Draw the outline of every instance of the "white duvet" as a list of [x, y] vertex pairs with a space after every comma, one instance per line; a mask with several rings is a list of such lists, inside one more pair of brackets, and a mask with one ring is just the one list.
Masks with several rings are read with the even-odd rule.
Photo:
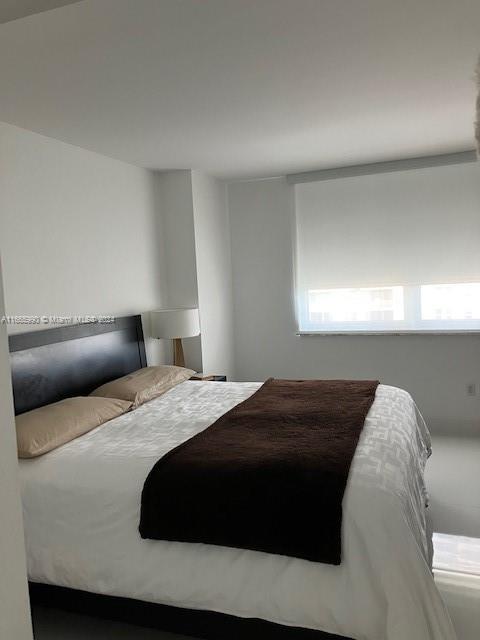
[[37, 459], [20, 461], [29, 576], [32, 581], [189, 608], [213, 610], [242, 617], [256, 617], [283, 624], [322, 630], [360, 640], [453, 640], [455, 634], [431, 575], [424, 511], [425, 497], [423, 470], [429, 451], [429, 435], [408, 392], [380, 384], [357, 447], [343, 504], [343, 564], [335, 566], [264, 553], [209, 545], [142, 540], [138, 533], [140, 497], [146, 475], [160, 456], [204, 428], [259, 387], [258, 383], [219, 383], [187, 381], [158, 398]]

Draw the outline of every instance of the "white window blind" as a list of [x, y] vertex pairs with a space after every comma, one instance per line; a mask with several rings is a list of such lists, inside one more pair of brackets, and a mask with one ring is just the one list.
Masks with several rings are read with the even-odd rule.
[[480, 174], [478, 162], [296, 184], [296, 292], [298, 327], [303, 332], [480, 330]]

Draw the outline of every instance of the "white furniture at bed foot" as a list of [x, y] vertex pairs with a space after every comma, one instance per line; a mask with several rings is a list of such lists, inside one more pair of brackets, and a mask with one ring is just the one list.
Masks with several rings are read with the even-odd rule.
[[435, 533], [434, 538], [434, 567], [435, 581], [446, 604], [453, 622], [459, 640], [477, 640], [480, 636], [480, 538], [473, 538]]

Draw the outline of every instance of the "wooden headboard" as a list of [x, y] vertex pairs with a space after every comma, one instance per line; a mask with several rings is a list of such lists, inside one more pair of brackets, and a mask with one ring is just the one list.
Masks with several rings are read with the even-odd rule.
[[98, 386], [119, 377], [146, 366], [146, 358], [141, 316], [118, 317], [113, 323], [105, 324], [93, 323], [65, 326], [9, 336], [9, 342], [15, 412], [17, 414], [72, 396], [87, 395]]

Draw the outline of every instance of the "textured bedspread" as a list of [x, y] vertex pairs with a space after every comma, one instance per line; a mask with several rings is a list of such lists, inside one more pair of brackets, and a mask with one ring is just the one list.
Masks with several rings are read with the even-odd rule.
[[187, 381], [164, 395], [40, 458], [20, 462], [29, 577], [34, 581], [189, 608], [214, 610], [242, 617], [257, 617], [287, 625], [318, 629], [360, 640], [454, 640], [454, 633], [431, 574], [424, 512], [425, 496], [423, 470], [429, 451], [429, 436], [409, 394], [397, 388], [380, 385], [364, 426], [351, 467], [343, 504], [343, 564], [334, 566], [260, 552], [199, 544], [141, 540], [138, 531], [140, 496], [147, 473], [161, 456], [203, 429], [259, 388], [259, 383], [220, 383]]
[[378, 381], [318, 380], [284, 380], [270, 378], [251, 396], [227, 412], [209, 427], [162, 457], [151, 470], [144, 485], [139, 529], [143, 538], [188, 542], [199, 542], [267, 552], [337, 565], [341, 562], [342, 501], [351, 463], [366, 416], [374, 400]]

